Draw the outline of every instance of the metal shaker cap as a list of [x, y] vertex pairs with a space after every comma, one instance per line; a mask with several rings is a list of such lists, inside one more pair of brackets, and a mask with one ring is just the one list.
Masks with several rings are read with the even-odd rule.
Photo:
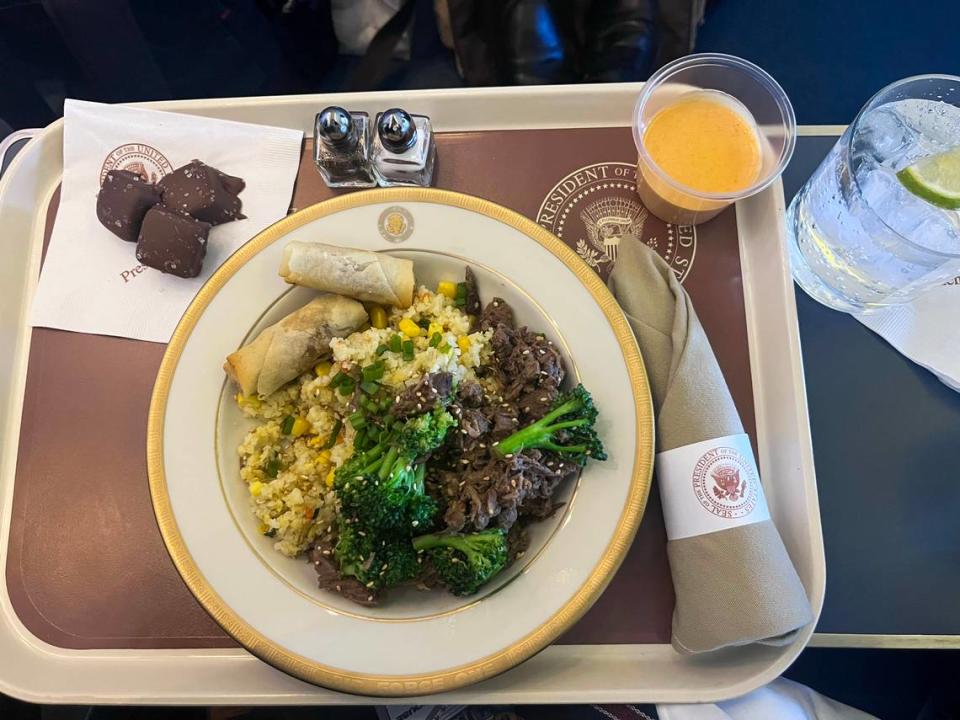
[[400, 108], [391, 108], [382, 113], [378, 120], [377, 129], [380, 140], [386, 148], [394, 152], [401, 152], [411, 147], [416, 140], [417, 134], [416, 126], [410, 114]]
[[358, 137], [350, 112], [339, 106], [328, 106], [317, 115], [315, 129], [319, 138], [332, 145], [342, 146], [356, 144]]

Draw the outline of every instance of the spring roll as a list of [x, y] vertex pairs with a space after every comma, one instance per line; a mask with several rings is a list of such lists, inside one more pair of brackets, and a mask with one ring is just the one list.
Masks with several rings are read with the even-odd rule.
[[415, 284], [412, 261], [393, 257], [387, 254], [310, 242], [292, 241], [285, 246], [279, 274], [288, 283], [305, 286], [323, 291], [341, 294], [361, 300], [405, 308], [412, 304]]
[[229, 377], [238, 384], [244, 395], [268, 395], [309, 369], [329, 348], [331, 339], [346, 336], [358, 329], [367, 321], [368, 315], [361, 303], [342, 296], [329, 294], [320, 296], [264, 330], [250, 343], [227, 357], [224, 369]]

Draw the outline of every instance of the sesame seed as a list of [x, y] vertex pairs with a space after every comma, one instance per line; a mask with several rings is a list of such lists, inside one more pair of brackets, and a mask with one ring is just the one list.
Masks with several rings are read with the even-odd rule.
[[489, 481], [490, 480], [490, 476], [486, 475], [488, 476], [483, 476], [483, 480], [485, 481]]
[[338, 584], [336, 586], [335, 584], [335, 588], [339, 593], [341, 590], [341, 586], [342, 585]]
[[505, 455], [506, 460], [507, 459], [511, 459], [515, 456], [514, 455], [509, 453]]
[[528, 355], [530, 351], [528, 350], [530, 349], [526, 349], [522, 351], [522, 355]]
[[374, 598], [374, 596], [372, 595], [368, 595], [367, 600], [368, 602], [372, 602]]
[[538, 399], [542, 402], [546, 402], [547, 401], [547, 397], [543, 396], [545, 397], [541, 397]]

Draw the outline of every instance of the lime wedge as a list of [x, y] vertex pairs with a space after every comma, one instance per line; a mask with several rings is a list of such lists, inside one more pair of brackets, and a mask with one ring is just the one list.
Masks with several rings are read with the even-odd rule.
[[922, 159], [898, 172], [897, 177], [906, 189], [930, 203], [944, 209], [960, 209], [960, 146], [948, 151]]

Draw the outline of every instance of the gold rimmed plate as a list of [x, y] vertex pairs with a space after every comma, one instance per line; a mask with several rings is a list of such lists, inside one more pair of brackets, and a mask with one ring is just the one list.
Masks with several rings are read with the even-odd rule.
[[[200, 291], [174, 333], [160, 369], [150, 409], [148, 433], [148, 465], [152, 498], [162, 534], [181, 576], [206, 609], [238, 641], [261, 659], [299, 678], [342, 691], [383, 696], [418, 695], [447, 690], [491, 677], [534, 655], [575, 622], [597, 598], [621, 562], [642, 516], [649, 488], [653, 456], [653, 423], [650, 395], [640, 354], [624, 317], [599, 278], [564, 244], [540, 226], [498, 205], [459, 193], [420, 188], [370, 191], [347, 195], [301, 210], [263, 231], [224, 263]], [[477, 271], [482, 299], [497, 294], [514, 306], [519, 322], [547, 333], [562, 350], [569, 370], [590, 389], [601, 412], [599, 429], [610, 455], [606, 462], [589, 464], [578, 482], [561, 489], [564, 511], [533, 527], [531, 551], [480, 594], [468, 599], [404, 588], [376, 608], [360, 608], [317, 588], [308, 563], [283, 557], [257, 532], [246, 502], [235, 449], [248, 425], [230, 400], [220, 365], [248, 336], [310, 299], [308, 290], [288, 288], [276, 273], [287, 240], [311, 240], [388, 252], [414, 260], [418, 282], [430, 285], [438, 279], [459, 279], [466, 263]]]

